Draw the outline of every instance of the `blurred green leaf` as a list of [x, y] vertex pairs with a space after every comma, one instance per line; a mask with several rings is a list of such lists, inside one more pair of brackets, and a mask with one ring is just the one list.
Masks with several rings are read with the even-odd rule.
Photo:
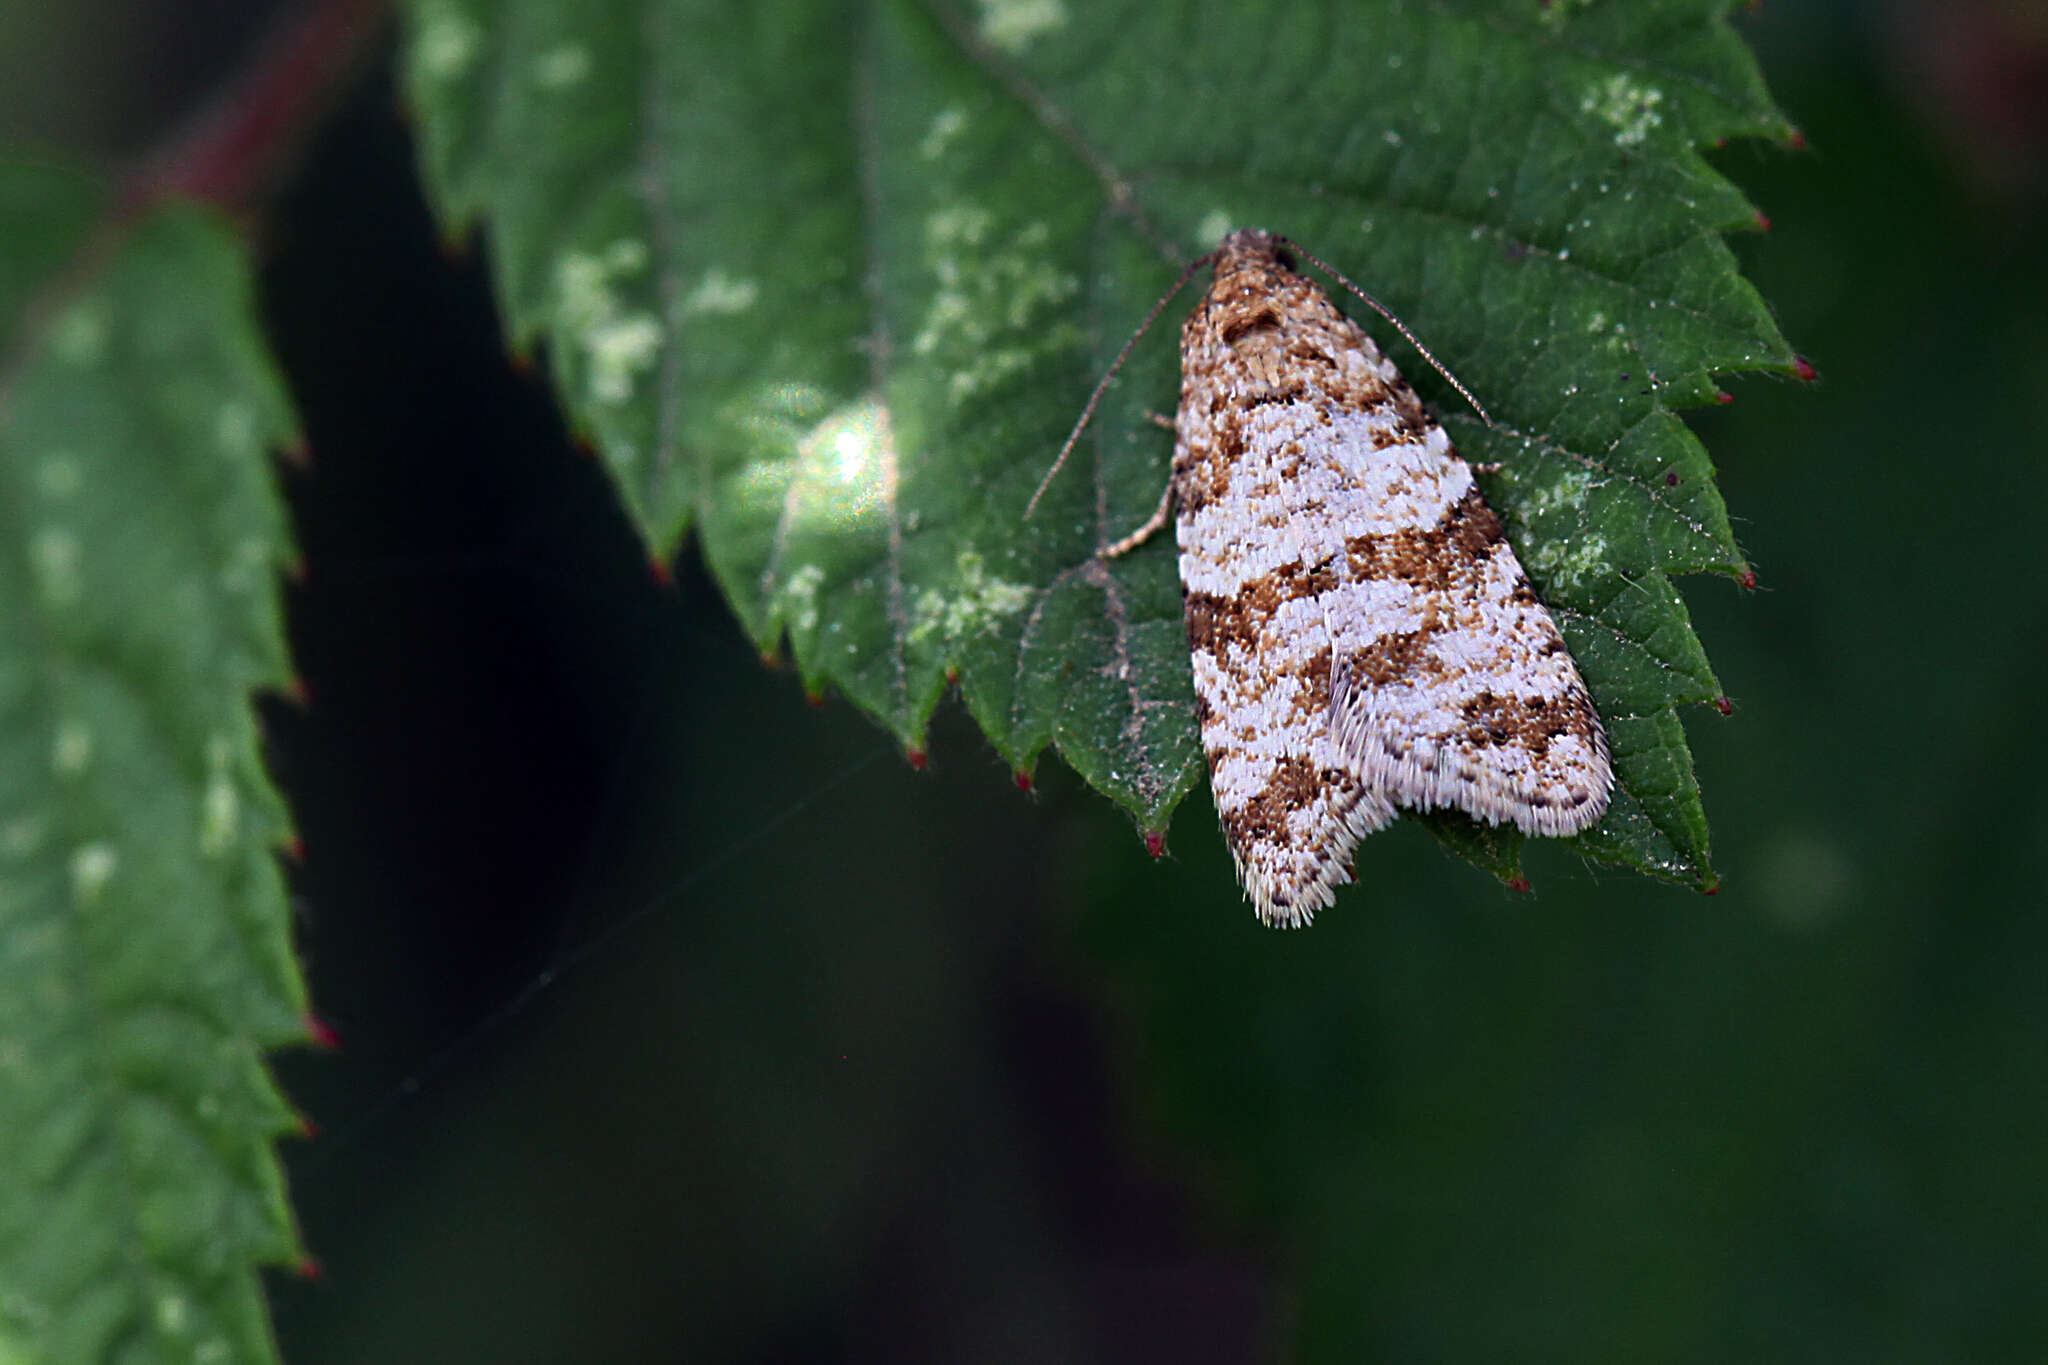
[[0, 1171], [0, 1360], [274, 1360], [256, 1268], [300, 1257], [271, 1143], [296, 1123], [261, 1062], [264, 1049], [303, 1038], [303, 993], [289, 949], [289, 914], [275, 855], [288, 827], [260, 760], [250, 690], [287, 681], [275, 576], [290, 551], [267, 454], [294, 439], [290, 411], [252, 325], [248, 263], [226, 227], [197, 211], [168, 210], [85, 241], [101, 196], [64, 172], [0, 166], [0, 198], [11, 214], [0, 266], [13, 346], [0, 373]]
[[[1500, 465], [1485, 489], [1566, 632], [1615, 739], [1621, 790], [1609, 817], [1577, 842], [1588, 855], [1710, 886], [1705, 823], [1674, 706], [1720, 692], [1667, 573], [1745, 573], [1704, 449], [1670, 410], [1712, 400], [1718, 372], [1792, 369], [1793, 357], [1719, 236], [1754, 223], [1754, 210], [1694, 149], [1731, 136], [1790, 134], [1717, 0], [1479, 3], [1080, 5], [1046, 0], [874, 5], [414, 0], [406, 64], [429, 186], [454, 229], [486, 223], [509, 332], [522, 348], [544, 343], [572, 418], [604, 458], [649, 543], [666, 557], [693, 527], [736, 612], [764, 650], [786, 638], [808, 687], [838, 686], [914, 749], [950, 679], [1003, 757], [1026, 770], [1047, 745], [1152, 830], [1202, 776], [1173, 552], [1164, 540], [1110, 566], [1092, 553], [1145, 518], [1165, 480], [1170, 441], [1144, 419], [1176, 396], [1173, 328], [1146, 337], [1034, 522], [1021, 510], [1095, 381], [1182, 264], [1240, 225], [1283, 231], [1352, 275], [1405, 318], [1494, 414], [1486, 429], [1404, 345], [1389, 346], [1474, 460]], [[1512, 879], [1520, 836], [1435, 818], [1447, 846]]]

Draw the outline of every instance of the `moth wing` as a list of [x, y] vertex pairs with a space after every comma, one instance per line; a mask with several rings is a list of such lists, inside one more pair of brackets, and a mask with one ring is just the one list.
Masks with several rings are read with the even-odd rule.
[[1379, 611], [1336, 624], [1330, 696], [1334, 744], [1357, 764], [1365, 782], [1395, 806], [1418, 809], [1456, 808], [1490, 824], [1511, 823], [1530, 835], [1563, 836], [1579, 833], [1604, 815], [1614, 779], [1604, 730], [1556, 624], [1530, 587], [1511, 546], [1459, 460], [1457, 470], [1430, 472], [1464, 492], [1446, 500], [1440, 519], [1425, 531], [1354, 537], [1345, 550], [1353, 576], [1373, 584]]
[[1303, 424], [1300, 441], [1271, 439], [1259, 443], [1262, 449], [1294, 448], [1283, 466], [1249, 453], [1232, 469], [1227, 497], [1198, 503], [1182, 499], [1179, 529], [1186, 616], [1198, 710], [1215, 803], [1236, 868], [1261, 920], [1271, 925], [1300, 926], [1333, 901], [1335, 888], [1352, 880], [1351, 859], [1359, 839], [1391, 822], [1396, 809], [1332, 733], [1332, 661], [1336, 656], [1324, 595], [1345, 589], [1332, 572], [1341, 570], [1342, 536], [1333, 511], [1299, 509], [1288, 472], [1320, 436]]
[[1230, 718], [1259, 713], [1270, 705], [1263, 678], [1211, 653], [1195, 652], [1194, 673], [1212, 789], [1223, 831], [1241, 882], [1264, 924], [1286, 927], [1303, 926], [1334, 900], [1335, 888], [1352, 882], [1351, 858], [1360, 839], [1390, 822], [1395, 808], [1367, 782], [1358, 765], [1321, 730], [1305, 739], [1299, 732], [1281, 728], [1260, 731], [1232, 723]]

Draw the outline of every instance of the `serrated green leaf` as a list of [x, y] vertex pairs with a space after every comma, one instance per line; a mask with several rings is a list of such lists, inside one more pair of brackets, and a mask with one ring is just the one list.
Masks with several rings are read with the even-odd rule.
[[260, 760], [250, 690], [287, 681], [275, 578], [290, 549], [267, 458], [294, 435], [289, 408], [253, 327], [247, 261], [224, 226], [195, 211], [168, 210], [119, 230], [74, 264], [98, 196], [59, 173], [0, 166], [0, 198], [13, 212], [0, 278], [30, 282], [7, 297], [41, 301], [0, 377], [0, 1171], [0, 1360], [275, 1360], [256, 1268], [300, 1257], [271, 1143], [296, 1123], [261, 1062], [263, 1049], [303, 1038], [304, 994], [289, 949], [287, 904], [274, 856], [287, 822]]
[[[1441, 411], [1468, 458], [1500, 466], [1486, 486], [1539, 590], [1558, 608], [1617, 741], [1623, 797], [1580, 850], [1698, 884], [1710, 882], [1703, 817], [1673, 705], [1714, 695], [1712, 675], [1664, 574], [1745, 571], [1703, 449], [1671, 409], [1710, 400], [1720, 373], [1792, 367], [1793, 357], [1719, 236], [1752, 223], [1753, 209], [1695, 150], [1731, 136], [1789, 134], [1716, 0], [1601, 5], [1344, 3], [1288, 7], [1243, 4], [877, 3], [873, 5], [414, 0], [407, 63], [428, 182], [450, 222], [487, 224], [511, 335], [547, 347], [572, 418], [601, 452], [650, 544], [668, 555], [692, 527], [744, 625], [765, 650], [785, 639], [809, 687], [838, 686], [915, 748], [950, 676], [993, 744], [1019, 769], [1052, 744], [1087, 780], [1157, 830], [1202, 775], [1172, 549], [1162, 541], [1106, 566], [1092, 552], [1145, 519], [1165, 480], [1170, 440], [1148, 421], [1177, 395], [1172, 326], [1142, 341], [1034, 522], [1020, 513], [1094, 382], [1178, 270], [1234, 226], [1262, 226], [1294, 237], [1374, 291], [1481, 397], [1497, 424], [1486, 428], [1405, 345], [1389, 349]], [[1448, 846], [1511, 878], [1517, 837], [1435, 820]]]

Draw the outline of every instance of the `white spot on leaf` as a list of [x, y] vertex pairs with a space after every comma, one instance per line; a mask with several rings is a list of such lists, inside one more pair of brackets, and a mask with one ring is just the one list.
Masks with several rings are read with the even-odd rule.
[[961, 246], [978, 246], [985, 238], [993, 222], [993, 215], [984, 208], [968, 203], [955, 203], [936, 209], [927, 219], [926, 232], [928, 248], [939, 249]]
[[450, 4], [424, 3], [417, 6], [418, 24], [414, 47], [416, 69], [428, 79], [442, 81], [454, 79], [464, 74], [475, 59], [480, 43], [480, 31], [470, 18]]
[[780, 595], [786, 602], [785, 617], [791, 628], [797, 631], [807, 633], [815, 629], [819, 620], [817, 595], [824, 578], [824, 570], [817, 564], [806, 564], [793, 571], [782, 586]]
[[662, 340], [662, 331], [654, 316], [647, 314], [631, 314], [587, 328], [582, 338], [590, 359], [590, 397], [597, 403], [620, 403], [631, 397], [636, 376], [654, 365]]
[[82, 907], [93, 904], [115, 874], [118, 864], [118, 854], [112, 846], [102, 842], [83, 844], [73, 852], [69, 865], [74, 903]]
[[41, 598], [48, 608], [61, 608], [73, 605], [83, 596], [82, 548], [75, 535], [62, 527], [44, 527], [32, 535], [29, 548], [30, 559]]
[[155, 1315], [158, 1326], [166, 1333], [176, 1335], [183, 1333], [189, 1322], [189, 1309], [184, 1297], [173, 1293], [165, 1293], [158, 1296], [155, 1305]]
[[587, 78], [592, 68], [592, 61], [589, 51], [580, 44], [565, 43], [543, 54], [536, 62], [534, 70], [535, 83], [544, 90], [561, 90], [578, 84]]
[[232, 743], [227, 737], [216, 735], [208, 743], [209, 773], [202, 796], [199, 846], [202, 854], [211, 857], [223, 853], [233, 844], [238, 825], [239, 795], [231, 776], [233, 753]]
[[981, 0], [982, 20], [980, 27], [981, 36], [994, 47], [1012, 54], [1019, 53], [1043, 33], [1059, 29], [1066, 24], [1068, 16], [1062, 0]]
[[933, 120], [919, 147], [919, 154], [923, 160], [939, 160], [967, 126], [968, 120], [963, 110], [950, 108], [940, 112]]
[[1650, 132], [1663, 123], [1658, 108], [1664, 98], [1662, 91], [1654, 86], [1638, 83], [1625, 73], [1618, 73], [1589, 88], [1581, 97], [1580, 112], [1598, 115], [1615, 130], [1614, 143], [1621, 148], [1642, 145]]
[[92, 732], [81, 722], [72, 717], [59, 721], [52, 745], [52, 770], [59, 777], [72, 777], [84, 772], [91, 762], [93, 747]]
[[1057, 266], [1052, 258], [1050, 229], [1042, 220], [1025, 223], [1000, 242], [993, 214], [973, 204], [953, 204], [932, 214], [926, 222], [926, 264], [937, 282], [924, 319], [909, 348], [914, 354], [953, 367], [948, 379], [948, 396], [958, 403], [1030, 368], [1036, 359], [1078, 345], [1081, 334], [1073, 321], [1056, 310], [1079, 290], [1078, 278]]
[[616, 287], [619, 277], [638, 273], [645, 265], [645, 245], [626, 238], [599, 255], [572, 252], [564, 255], [556, 270], [557, 319], [563, 331], [584, 354], [587, 365], [586, 383], [589, 399], [596, 404], [616, 404], [631, 398], [637, 378], [656, 364], [664, 338], [663, 328], [651, 312], [629, 308]]
[[1522, 515], [1530, 518], [1542, 516], [1563, 509], [1576, 510], [1582, 508], [1593, 479], [1591, 471], [1573, 468], [1555, 478], [1531, 487], [1522, 499]]
[[1551, 538], [1536, 546], [1529, 557], [1531, 567], [1541, 572], [1550, 586], [1569, 588], [1578, 586], [1587, 579], [1608, 572], [1605, 537], [1594, 534], [1585, 534], [1571, 539]]
[[917, 645], [937, 633], [950, 642], [972, 634], [993, 632], [999, 619], [1025, 609], [1033, 597], [1033, 589], [1027, 584], [1010, 582], [988, 576], [981, 554], [964, 550], [956, 560], [957, 590], [950, 595], [935, 589], [924, 590], [913, 605], [905, 642]]
[[743, 312], [753, 307], [759, 297], [759, 286], [754, 280], [729, 276], [714, 267], [682, 303], [682, 312], [686, 315], [729, 315]]

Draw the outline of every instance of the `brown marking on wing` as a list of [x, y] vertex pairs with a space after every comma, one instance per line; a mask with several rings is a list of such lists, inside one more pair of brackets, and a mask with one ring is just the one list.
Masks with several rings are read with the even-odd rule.
[[1268, 623], [1286, 601], [1320, 595], [1336, 586], [1335, 572], [1328, 564], [1307, 569], [1297, 561], [1280, 567], [1246, 585], [1237, 595], [1231, 597], [1195, 592], [1185, 593], [1184, 608], [1190, 646], [1224, 660], [1233, 645], [1254, 656], [1259, 653], [1260, 639]]
[[1257, 646], [1257, 623], [1249, 619], [1237, 600], [1206, 593], [1190, 592], [1185, 595], [1184, 614], [1190, 648], [1221, 660], [1229, 657], [1229, 647], [1234, 645], [1254, 653]]
[[1263, 843], [1285, 847], [1294, 844], [1295, 836], [1288, 826], [1288, 817], [1350, 783], [1352, 779], [1340, 771], [1322, 768], [1301, 756], [1280, 758], [1264, 788], [1242, 807], [1220, 814], [1226, 836], [1234, 847], [1244, 848]]
[[1468, 590], [1475, 585], [1504, 537], [1503, 528], [1475, 488], [1448, 509], [1437, 527], [1425, 531], [1409, 530], [1348, 538], [1346, 548], [1352, 572], [1359, 578], [1402, 582], [1428, 591]]
[[1464, 556], [1475, 561], [1490, 558], [1494, 550], [1505, 538], [1502, 526], [1497, 516], [1485, 502], [1478, 489], [1473, 487], [1455, 504], [1447, 510], [1439, 529], [1446, 535], [1451, 546]]
[[1332, 650], [1325, 646], [1300, 663], [1282, 671], [1300, 679], [1303, 685], [1299, 697], [1299, 707], [1313, 714], [1328, 713], [1332, 698]]
[[[1597, 724], [1588, 696], [1576, 690], [1560, 698], [1546, 700], [1540, 697], [1502, 697], [1488, 690], [1465, 702], [1461, 709], [1467, 723], [1463, 739], [1474, 748], [1511, 745], [1523, 748], [1536, 763], [1545, 759], [1554, 740], [1571, 735], [1593, 746]], [[1555, 800], [1538, 790], [1524, 798], [1537, 807], [1556, 805], [1574, 809], [1595, 798], [1595, 792], [1574, 788]]]
[[1384, 635], [1354, 653], [1348, 662], [1346, 672], [1360, 684], [1372, 688], [1388, 687], [1398, 683], [1419, 681], [1435, 677], [1441, 670], [1427, 648], [1439, 632], [1434, 629], [1423, 629]]

